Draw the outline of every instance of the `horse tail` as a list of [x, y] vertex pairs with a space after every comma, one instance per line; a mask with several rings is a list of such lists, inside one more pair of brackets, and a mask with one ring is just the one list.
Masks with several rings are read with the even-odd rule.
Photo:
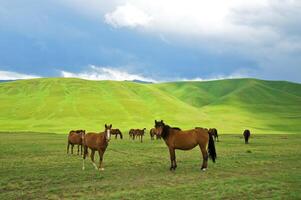
[[210, 159], [211, 158], [214, 163], [217, 156], [215, 147], [215, 143], [213, 137], [213, 135], [208, 132], [209, 138], [208, 151]]

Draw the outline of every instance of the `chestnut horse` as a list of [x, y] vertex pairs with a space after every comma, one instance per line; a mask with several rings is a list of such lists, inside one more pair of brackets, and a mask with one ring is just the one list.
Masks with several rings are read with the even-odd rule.
[[[110, 125], [105, 124], [105, 131], [100, 133], [95, 133], [91, 132], [84, 135], [83, 136], [84, 153], [83, 158], [83, 164], [82, 168], [84, 171], [85, 167], [85, 160], [88, 153], [88, 148], [92, 149], [91, 150], [91, 160], [96, 170], [104, 170], [102, 163], [103, 159], [103, 156], [105, 152], [109, 142], [111, 135], [110, 131], [111, 133], [112, 124]], [[99, 157], [99, 165], [98, 168], [94, 161], [94, 157], [95, 151], [98, 151]]]
[[210, 133], [208, 134], [212, 134], [216, 142], [220, 141], [218, 139], [218, 133], [216, 128], [210, 128], [208, 132]]
[[245, 140], [245, 144], [246, 144], [250, 143], [248, 141], [251, 134], [249, 130], [247, 128], [243, 133], [243, 135]]
[[[209, 134], [207, 129], [200, 128], [189, 130], [183, 131], [177, 130], [179, 129], [174, 129], [164, 123], [163, 120], [159, 121], [155, 121], [155, 125], [156, 133], [162, 137], [168, 147], [170, 155], [171, 165], [170, 170], [175, 170], [177, 166], [176, 160], [175, 149], [186, 150], [190, 150], [198, 145], [202, 153], [203, 159], [201, 170], [205, 171], [207, 169], [208, 161], [208, 154], [214, 163], [216, 158], [216, 153], [214, 141], [213, 137]], [[208, 146], [208, 153], [207, 151], [207, 144]]]
[[115, 139], [117, 139], [118, 134], [121, 140], [122, 138], [123, 140], [123, 136], [120, 130], [118, 129], [111, 129], [111, 135], [115, 135]]
[[81, 147], [80, 149], [80, 153], [82, 156], [82, 135], [86, 134], [85, 133], [85, 130], [75, 130], [77, 131], [71, 130], [69, 133], [68, 137], [67, 150], [67, 155], [69, 152], [69, 148], [71, 144], [71, 154], [73, 154], [73, 149], [75, 144], [77, 144], [78, 149], [77, 154], [78, 156], [79, 154], [79, 146]]

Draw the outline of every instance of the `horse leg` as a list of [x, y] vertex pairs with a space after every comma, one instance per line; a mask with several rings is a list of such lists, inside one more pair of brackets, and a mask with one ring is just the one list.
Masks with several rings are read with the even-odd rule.
[[143, 142], [142, 139], [143, 141], [143, 136], [141, 134], [140, 138], [141, 136], [141, 144]]
[[77, 146], [78, 148], [77, 155], [79, 155], [79, 143]]
[[117, 139], [117, 133], [115, 136], [115, 139]]
[[69, 154], [69, 148], [70, 144], [68, 140], [67, 149], [67, 154]]
[[203, 159], [203, 163], [201, 169], [201, 170], [205, 171], [207, 169], [208, 163], [208, 153], [205, 146], [201, 145], [200, 146], [201, 151], [202, 153]]
[[102, 163], [103, 159], [104, 151], [100, 150], [98, 151], [99, 155], [99, 170], [102, 171], [104, 170], [103, 163], [103, 161]]
[[85, 161], [88, 151], [88, 147], [86, 146], [84, 146], [83, 162], [82, 169], [83, 170], [85, 170]]
[[92, 163], [96, 170], [98, 170], [97, 166], [94, 160], [94, 158], [95, 150], [90, 150], [92, 151], [90, 156], [91, 158]]
[[71, 154], [73, 154], [73, 152], [74, 144], [71, 144]]
[[176, 169], [177, 165], [176, 164], [176, 160], [175, 149], [171, 148], [169, 148], [170, 156], [171, 165], [170, 169], [171, 171]]

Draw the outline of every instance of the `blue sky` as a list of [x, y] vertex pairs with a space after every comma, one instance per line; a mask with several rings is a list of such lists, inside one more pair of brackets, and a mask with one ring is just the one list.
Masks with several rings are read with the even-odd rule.
[[287, 0], [231, 0], [222, 2], [217, 0], [206, 1], [202, 0], [175, 1], [169, 0], [156, 1], [144, 0], [46, 0], [42, 1], [32, 0], [14, 0], [6, 1], [0, 0], [0, 79], [9, 79], [43, 77], [76, 77], [88, 79], [98, 79], [125, 80], [138, 79], [152, 81], [196, 80], [205, 80], [229, 78], [250, 77], [272, 80], [284, 80], [301, 82], [301, 1]]

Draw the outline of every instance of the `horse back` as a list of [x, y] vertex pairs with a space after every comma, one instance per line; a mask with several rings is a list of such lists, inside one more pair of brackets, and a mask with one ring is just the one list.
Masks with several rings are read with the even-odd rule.
[[78, 134], [75, 132], [70, 131], [69, 136], [68, 134], [68, 139], [69, 143], [74, 144], [82, 144], [82, 136], [79, 134]]
[[171, 141], [170, 141], [172, 146], [173, 145], [175, 149], [189, 150], [193, 148], [198, 145], [207, 145], [209, 138], [208, 131], [207, 131], [204, 129], [190, 129], [192, 130], [188, 130], [182, 131], [174, 130], [170, 137]]
[[90, 132], [86, 134], [85, 134], [84, 138], [84, 142], [85, 146], [89, 147], [89, 148], [97, 150], [102, 147], [105, 139], [103, 131], [102, 133], [98, 133]]

